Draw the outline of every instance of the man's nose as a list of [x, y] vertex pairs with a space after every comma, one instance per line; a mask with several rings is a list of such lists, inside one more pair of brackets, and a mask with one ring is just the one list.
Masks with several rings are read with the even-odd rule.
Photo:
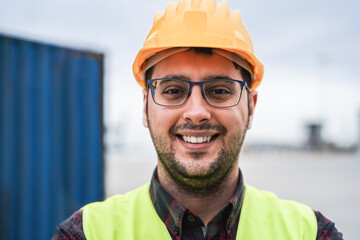
[[210, 107], [211, 107], [203, 96], [200, 86], [196, 85], [192, 87], [190, 96], [189, 96], [184, 105], [185, 109], [183, 114], [183, 118], [187, 121], [191, 121], [193, 124], [197, 124], [197, 125], [205, 123], [211, 119]]

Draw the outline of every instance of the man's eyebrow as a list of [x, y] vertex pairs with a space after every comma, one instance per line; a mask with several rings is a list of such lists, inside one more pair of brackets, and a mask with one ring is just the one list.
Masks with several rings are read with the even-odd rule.
[[224, 79], [237, 80], [235, 79], [234, 79], [227, 75], [211, 75], [209, 76], [208, 76], [204, 78], [203, 77], [203, 81], [213, 80]]
[[175, 81], [175, 79], [171, 78], [167, 79], [165, 79], [161, 80], [159, 84], [160, 86], [169, 83], [167, 82]]
[[[236, 80], [227, 75], [209, 75], [202, 79], [202, 81], [214, 80], [223, 79], [227, 79]], [[183, 75], [171, 74], [167, 75], [163, 78], [175, 79], [179, 79], [189, 81], [191, 81], [191, 78], [187, 76]]]
[[183, 80], [190, 81], [192, 80], [188, 77], [184, 75], [182, 75], [170, 74], [165, 76], [162, 78], [174, 79], [178, 79]]

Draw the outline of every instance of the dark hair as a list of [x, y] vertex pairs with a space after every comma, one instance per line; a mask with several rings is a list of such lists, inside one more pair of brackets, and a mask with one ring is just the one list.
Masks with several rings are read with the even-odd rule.
[[[236, 63], [234, 61], [233, 63], [235, 67], [235, 68], [239, 70], [241, 74], [242, 78], [247, 84], [248, 87], [251, 88], [251, 83], [252, 81], [250, 72], [245, 69]], [[213, 53], [213, 49], [211, 48], [193, 47], [192, 47], [187, 51], [193, 51], [196, 53], [201, 54], [212, 55]], [[146, 81], [152, 78], [153, 73], [154, 69], [154, 66], [150, 67], [145, 73], [145, 79]]]

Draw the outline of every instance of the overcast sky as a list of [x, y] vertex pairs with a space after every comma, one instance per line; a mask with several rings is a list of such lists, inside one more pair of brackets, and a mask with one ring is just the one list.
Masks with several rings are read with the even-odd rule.
[[[348, 145], [355, 142], [360, 135], [360, 83], [359, 79], [360, 59], [360, 1], [351, 0], [345, 1], [312, 1], [308, 0], [296, 1], [275, 0], [271, 1], [261, 0], [228, 0], [230, 8], [241, 10], [243, 20], [252, 37], [256, 55], [265, 66], [265, 73], [263, 82], [258, 89], [259, 95], [253, 128], [248, 134], [247, 142], [287, 143], [298, 144], [305, 141], [304, 125], [309, 122], [320, 121], [324, 124], [323, 134], [327, 141]], [[151, 1], [147, 0], [115, 1], [111, 0], [23, 0], [11, 1], [0, 0], [0, 32], [17, 36], [83, 49], [88, 49], [105, 53], [106, 62], [105, 89], [105, 122], [111, 126], [121, 123], [123, 142], [128, 145], [140, 144], [151, 145], [147, 130], [142, 127], [142, 105], [141, 90], [135, 82], [131, 69], [132, 63], [151, 26], [154, 14], [159, 10], [164, 10], [168, 0]]]

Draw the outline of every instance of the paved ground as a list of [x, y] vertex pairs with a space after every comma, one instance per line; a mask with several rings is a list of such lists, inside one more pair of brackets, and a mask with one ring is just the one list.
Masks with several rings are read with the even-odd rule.
[[[358, 239], [357, 233], [360, 226], [360, 155], [321, 153], [315, 154], [305, 153], [283, 152], [263, 152], [261, 153], [245, 153], [241, 155], [240, 166], [244, 175], [245, 182], [259, 188], [269, 190], [278, 194], [281, 198], [296, 200], [307, 204], [313, 208], [320, 211], [328, 218], [335, 221], [337, 227], [344, 235], [345, 239]], [[108, 156], [106, 164], [106, 191], [108, 196], [118, 193], [124, 193], [131, 189], [141, 185], [150, 179], [156, 163], [156, 156], [153, 152], [145, 156], [124, 156], [120, 157], [112, 156]]]

